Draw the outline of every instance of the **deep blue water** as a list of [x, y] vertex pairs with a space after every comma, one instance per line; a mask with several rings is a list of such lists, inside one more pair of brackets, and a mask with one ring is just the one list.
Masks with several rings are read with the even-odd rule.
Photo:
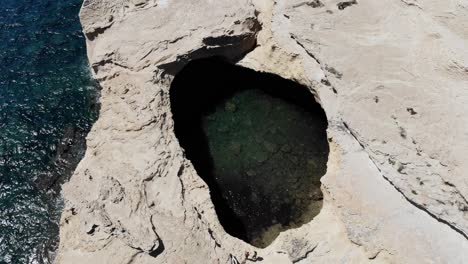
[[85, 43], [79, 22], [78, 15], [82, 0], [0, 0], [0, 263], [48, 263], [51, 256], [50, 252], [57, 245], [58, 225], [61, 202], [58, 194], [60, 183], [64, 181], [74, 168], [82, 155], [85, 147], [84, 138], [96, 117], [96, 99], [98, 93], [87, 66]]

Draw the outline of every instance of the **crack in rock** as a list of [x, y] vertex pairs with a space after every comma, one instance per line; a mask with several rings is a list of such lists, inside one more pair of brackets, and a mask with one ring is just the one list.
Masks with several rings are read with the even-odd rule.
[[315, 250], [318, 246], [318, 244], [316, 245], [311, 249], [305, 252], [304, 255], [298, 258], [291, 262], [293, 263], [297, 263], [308, 258], [311, 253], [315, 251]]
[[361, 147], [367, 155], [369, 159], [374, 165], [384, 179], [396, 190], [411, 204], [422, 211], [427, 213], [431, 217], [441, 223], [447, 225], [451, 229], [458, 233], [468, 240], [468, 235], [464, 231], [457, 227], [452, 224], [446, 220], [439, 217], [428, 209], [423, 206], [412, 200], [398, 187], [386, 176], [385, 176], [380, 168], [374, 160], [367, 151], [365, 145], [361, 141], [353, 130], [343, 121], [343, 126], [345, 129], [354, 139]]
[[[311, 57], [317, 64], [319, 64], [323, 74], [324, 74], [325, 78], [322, 79], [321, 82], [323, 84], [330, 87], [334, 93], [335, 94], [337, 94], [337, 92], [336, 88], [332, 85], [328, 79], [327, 74], [324, 72], [327, 70], [327, 66], [323, 66], [323, 65], [317, 57], [306, 48], [305, 47], [297, 38], [294, 34], [290, 34], [291, 39], [293, 39], [296, 43], [298, 45], [305, 51], [307, 55]], [[341, 79], [342, 75], [341, 73], [341, 75], [337, 75], [336, 74], [337, 78]], [[334, 74], [333, 72], [329, 71], [330, 73]]]

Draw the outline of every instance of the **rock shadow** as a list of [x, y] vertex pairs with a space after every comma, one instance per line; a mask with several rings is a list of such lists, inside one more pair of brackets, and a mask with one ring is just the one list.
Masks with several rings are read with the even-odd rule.
[[172, 82], [170, 95], [175, 133], [187, 157], [191, 161], [200, 177], [208, 184], [212, 200], [219, 219], [226, 232], [258, 247], [266, 247], [284, 230], [296, 227], [308, 222], [320, 212], [323, 197], [320, 188], [320, 178], [325, 174], [329, 151], [326, 130], [328, 123], [325, 113], [312, 94], [306, 87], [272, 74], [262, 73], [227, 63], [220, 58], [210, 58], [192, 61], [177, 74]]

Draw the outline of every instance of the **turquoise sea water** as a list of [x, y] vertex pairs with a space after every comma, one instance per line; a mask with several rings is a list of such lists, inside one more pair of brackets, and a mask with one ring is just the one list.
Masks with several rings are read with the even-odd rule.
[[2, 0], [0, 4], [0, 263], [49, 263], [51, 255], [50, 251], [56, 246], [60, 213], [59, 186], [73, 170], [83, 153], [85, 147], [84, 138], [96, 117], [96, 106], [97, 90], [88, 70], [85, 49], [85, 41], [82, 35], [78, 17], [81, 0]]

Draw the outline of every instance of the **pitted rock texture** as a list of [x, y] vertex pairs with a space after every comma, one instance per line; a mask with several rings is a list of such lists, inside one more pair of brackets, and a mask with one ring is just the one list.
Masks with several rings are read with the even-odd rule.
[[[465, 158], [468, 148], [468, 4], [462, 0], [405, 1], [401, 0], [316, 1], [230, 0], [138, 0], [85, 0], [80, 17], [87, 40], [88, 55], [94, 75], [102, 87], [100, 116], [87, 138], [87, 152], [70, 181], [62, 187], [66, 205], [62, 216], [59, 251], [55, 263], [227, 263], [232, 257], [250, 264], [253, 258], [245, 259], [245, 252], [257, 252], [261, 263], [464, 263], [468, 257], [468, 187], [466, 174], [468, 163]], [[233, 63], [259, 71], [274, 73], [309, 87], [326, 112], [329, 123], [328, 133], [330, 149], [326, 175], [322, 177], [323, 207], [319, 215], [307, 224], [284, 232], [266, 249], [258, 249], [225, 233], [218, 221], [206, 186], [185, 156], [174, 134], [169, 101], [170, 85], [174, 75], [191, 60], [211, 56], [223, 56]]]

